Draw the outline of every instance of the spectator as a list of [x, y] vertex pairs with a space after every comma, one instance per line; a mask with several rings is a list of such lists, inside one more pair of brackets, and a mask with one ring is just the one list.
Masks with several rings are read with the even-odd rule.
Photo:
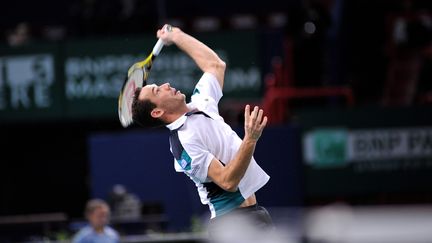
[[93, 199], [87, 203], [85, 211], [85, 215], [90, 225], [83, 228], [75, 235], [72, 241], [74, 243], [116, 243], [120, 242], [118, 233], [112, 228], [107, 225], [109, 221], [110, 209], [107, 203], [102, 200], [98, 199]]
[[138, 197], [132, 193], [128, 192], [124, 185], [116, 184], [118, 185], [114, 185], [108, 201], [111, 206], [112, 212], [112, 217], [114, 220], [123, 219], [139, 219], [141, 216], [141, 203]]

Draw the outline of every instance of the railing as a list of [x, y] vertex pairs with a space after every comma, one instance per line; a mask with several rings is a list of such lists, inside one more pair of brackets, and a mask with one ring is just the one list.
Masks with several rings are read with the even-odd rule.
[[275, 57], [272, 62], [272, 72], [266, 76], [265, 82], [266, 88], [262, 103], [261, 105], [269, 119], [269, 124], [278, 124], [282, 123], [287, 119], [289, 110], [288, 103], [290, 100], [297, 99], [305, 99], [329, 97], [344, 97], [347, 105], [350, 106], [354, 105], [354, 96], [350, 87], [294, 87], [293, 83], [293, 62], [292, 57], [293, 49], [292, 40], [286, 39], [284, 45], [285, 58], [283, 59]]

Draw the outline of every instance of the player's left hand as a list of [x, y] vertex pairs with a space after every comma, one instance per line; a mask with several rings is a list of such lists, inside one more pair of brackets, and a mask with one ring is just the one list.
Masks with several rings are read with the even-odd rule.
[[257, 142], [261, 135], [263, 130], [265, 127], [267, 123], [267, 117], [263, 115], [263, 110], [261, 109], [257, 106], [255, 106], [251, 113], [250, 108], [248, 104], [245, 108], [245, 138], [255, 142]]

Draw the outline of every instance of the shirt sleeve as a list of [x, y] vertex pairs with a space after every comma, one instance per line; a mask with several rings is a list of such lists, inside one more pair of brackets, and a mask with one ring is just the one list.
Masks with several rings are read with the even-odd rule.
[[218, 117], [219, 113], [218, 106], [219, 101], [223, 95], [222, 90], [219, 83], [214, 75], [210, 73], [204, 73], [203, 75], [197, 84], [193, 92], [191, 99], [191, 103], [192, 107], [204, 112], [216, 119], [223, 119], [220, 117]]
[[183, 149], [179, 159], [175, 159], [175, 167], [176, 171], [185, 173], [189, 176], [196, 182], [202, 183], [208, 181], [208, 168], [210, 164], [214, 157], [214, 155], [205, 148], [203, 143], [197, 139], [194, 139], [182, 144]]
[[206, 72], [205, 72], [200, 79], [195, 87], [191, 98], [193, 99], [200, 96], [209, 97], [213, 98], [216, 103], [220, 102], [219, 101], [223, 95], [222, 90], [219, 83], [217, 79], [213, 74]]
[[208, 169], [210, 164], [214, 157], [214, 155], [210, 153], [210, 152], [206, 150], [199, 144], [186, 144], [185, 149], [189, 154], [191, 158], [191, 169], [185, 173], [201, 182], [202, 183], [208, 181]]

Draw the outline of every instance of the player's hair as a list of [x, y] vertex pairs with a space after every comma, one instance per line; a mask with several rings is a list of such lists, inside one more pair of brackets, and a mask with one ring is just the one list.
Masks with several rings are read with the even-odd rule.
[[149, 128], [153, 128], [162, 126], [165, 124], [164, 123], [161, 119], [152, 117], [151, 114], [152, 110], [157, 107], [154, 103], [147, 99], [139, 100], [138, 98], [142, 88], [138, 87], [139, 88], [136, 88], [132, 104], [132, 118], [134, 122], [143, 127]]
[[92, 199], [87, 202], [85, 210], [85, 216], [88, 216], [94, 212], [97, 208], [106, 207], [109, 209], [109, 205], [104, 201], [100, 199]]

